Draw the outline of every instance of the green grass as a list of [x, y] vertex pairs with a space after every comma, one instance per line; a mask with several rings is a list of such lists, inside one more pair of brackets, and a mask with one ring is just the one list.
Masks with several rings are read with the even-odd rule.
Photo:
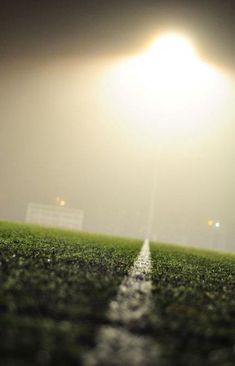
[[5, 366], [52, 365], [79, 365], [82, 353], [94, 345], [95, 332], [99, 327], [107, 322], [106, 315], [107, 307], [110, 301], [116, 294], [118, 286], [132, 264], [140, 249], [141, 241], [115, 238], [105, 236], [50, 229], [45, 229], [35, 226], [7, 223], [0, 222], [0, 364]]
[[151, 249], [153, 264], [153, 288], [156, 314], [157, 314], [152, 331], [155, 338], [162, 346], [163, 353], [160, 365], [198, 365], [230, 366], [235, 365], [235, 256], [188, 248], [152, 244]]
[[[106, 315], [109, 302], [115, 297], [119, 285], [138, 255], [142, 242], [140, 241], [69, 231], [42, 228], [35, 226], [0, 222], [0, 364], [4, 366], [71, 366], [80, 364], [82, 355], [94, 346], [96, 332], [100, 326], [108, 323]], [[160, 345], [162, 352], [157, 364], [161, 366], [231, 366], [235, 363], [235, 256], [231, 255], [174, 246], [151, 243], [151, 250], [153, 269], [152, 273], [153, 291], [153, 307], [145, 327], [132, 329], [133, 332], [150, 335]]]

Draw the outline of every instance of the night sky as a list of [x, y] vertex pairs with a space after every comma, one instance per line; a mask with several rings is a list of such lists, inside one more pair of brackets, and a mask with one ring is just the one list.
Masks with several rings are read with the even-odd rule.
[[235, 61], [235, 44], [234, 39], [235, 27], [234, 23], [235, 13], [235, 4], [233, 0], [223, 1], [167, 1], [142, 0], [109, 1], [105, 0], [93, 1], [80, 1], [62, 0], [58, 1], [16, 0], [1, 0], [0, 25], [0, 50], [2, 59], [10, 59], [18, 57], [40, 57], [60, 55], [83, 55], [129, 53], [133, 52], [142, 47], [150, 34], [157, 33], [159, 29], [170, 28], [181, 30], [192, 36], [202, 54], [209, 59], [215, 60], [232, 68]]

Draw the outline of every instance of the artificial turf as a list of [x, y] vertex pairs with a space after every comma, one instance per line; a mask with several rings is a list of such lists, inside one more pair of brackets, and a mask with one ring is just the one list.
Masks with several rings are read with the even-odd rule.
[[[85, 233], [42, 228], [28, 225], [0, 222], [0, 365], [9, 366], [71, 366], [81, 364], [82, 355], [94, 347], [96, 332], [100, 327], [109, 322], [106, 316], [108, 305], [115, 296], [119, 285], [139, 253], [142, 242], [138, 241]], [[235, 256], [167, 245], [151, 243], [152, 267], [152, 283], [153, 287], [151, 311], [144, 327], [135, 327], [130, 331], [150, 336], [160, 347], [160, 355], [155, 364], [159, 366], [229, 366], [235, 365]]]
[[235, 366], [235, 255], [209, 252], [172, 246], [152, 244], [151, 249], [153, 268], [152, 274], [153, 288], [153, 297], [156, 317], [152, 323], [152, 335], [161, 346], [162, 354], [158, 364], [162, 366], [187, 366]]
[[141, 247], [141, 241], [67, 231], [49, 229], [26, 225], [0, 222], [0, 364], [6, 366], [41, 366], [58, 365], [65, 366], [80, 365], [83, 352], [94, 346], [95, 334], [99, 327], [107, 322], [106, 313], [109, 302], [116, 294], [119, 284], [133, 263]]

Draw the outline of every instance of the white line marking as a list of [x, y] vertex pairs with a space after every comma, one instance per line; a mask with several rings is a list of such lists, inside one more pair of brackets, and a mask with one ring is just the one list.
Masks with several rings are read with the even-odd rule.
[[151, 279], [151, 259], [149, 245], [149, 240], [145, 240], [139, 255], [128, 275], [124, 279], [120, 286], [116, 299], [111, 302], [108, 312], [108, 318], [111, 322], [111, 326], [104, 326], [99, 330], [95, 349], [89, 353], [85, 355], [83, 365], [86, 366], [144, 366], [155, 365], [160, 356], [160, 347], [149, 337], [139, 334], [146, 324], [152, 308], [151, 291], [152, 286]]

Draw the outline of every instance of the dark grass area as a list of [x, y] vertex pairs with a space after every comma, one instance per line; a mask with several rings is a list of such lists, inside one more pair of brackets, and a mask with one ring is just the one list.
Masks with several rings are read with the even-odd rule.
[[[58, 365], [65, 366], [80, 365], [82, 354], [94, 346], [96, 330], [107, 322], [106, 313], [109, 302], [116, 295], [119, 284], [139, 253], [142, 242], [138, 241], [91, 234], [42, 228], [34, 226], [0, 222], [0, 365], [9, 366], [43, 366]], [[151, 249], [153, 268], [153, 293], [154, 307], [144, 327], [136, 332], [152, 336], [161, 347], [162, 353], [156, 365], [165, 366], [231, 366], [235, 364], [235, 256], [153, 243]]]
[[163, 352], [160, 365], [201, 366], [235, 366], [235, 256], [192, 249], [188, 249], [172, 246], [151, 244], [151, 249], [153, 264], [153, 287], [155, 306], [157, 317], [153, 331], [156, 340], [162, 345]]
[[0, 222], [0, 364], [6, 366], [16, 366], [79, 365], [82, 353], [94, 345], [95, 332], [99, 326], [107, 323], [106, 314], [107, 306], [116, 293], [118, 286], [139, 252], [142, 243], [139, 241], [67, 231], [48, 229], [33, 226]]

